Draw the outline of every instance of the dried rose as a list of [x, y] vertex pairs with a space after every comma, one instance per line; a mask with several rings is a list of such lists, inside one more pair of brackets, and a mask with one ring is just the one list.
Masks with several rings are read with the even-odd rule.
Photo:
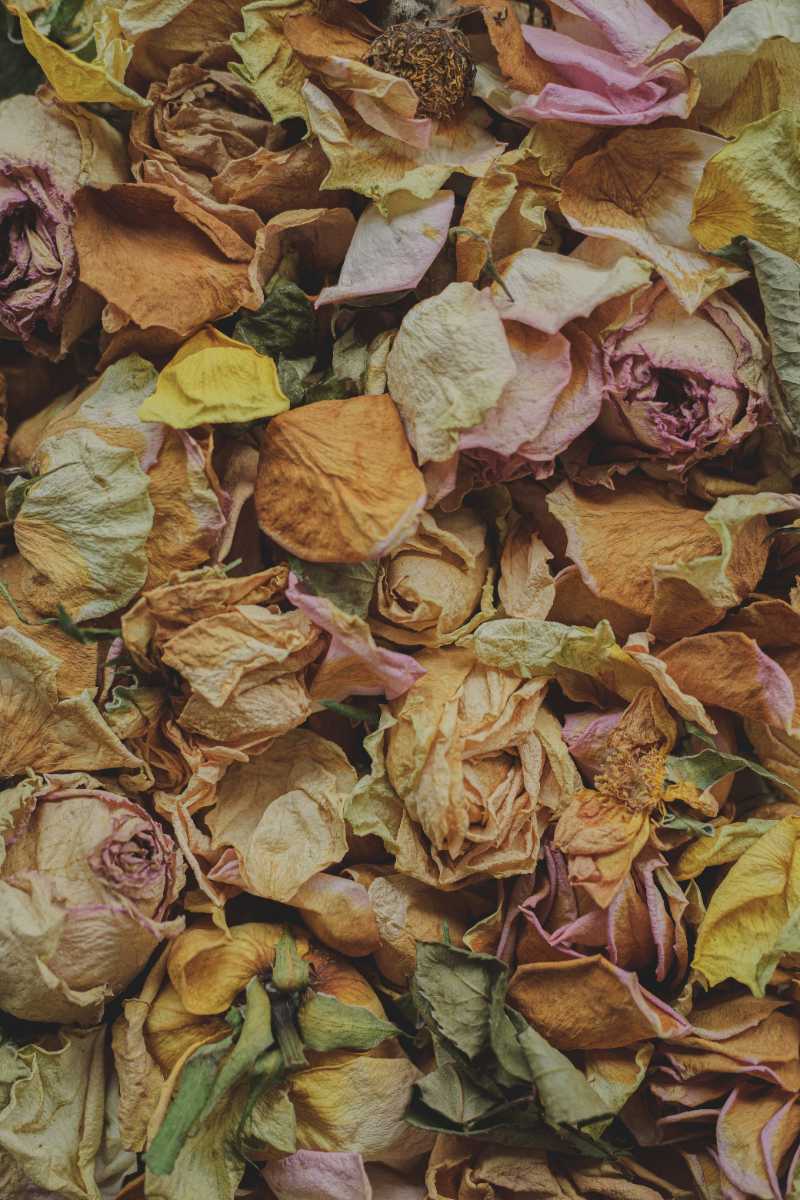
[[211, 48], [195, 62], [176, 65], [165, 82], [152, 84], [148, 95], [153, 105], [135, 116], [131, 129], [131, 153], [134, 175], [143, 182], [164, 185], [186, 194], [237, 230], [247, 240], [253, 239], [262, 222], [253, 212], [236, 204], [221, 204], [215, 181], [226, 169], [261, 150], [274, 151], [282, 148], [285, 136], [280, 126], [274, 126], [251, 90], [225, 68], [231, 54], [229, 46]]
[[0, 265], [0, 329], [22, 341], [27, 350], [59, 358], [98, 315], [97, 300], [78, 284], [78, 259], [72, 232], [75, 215], [73, 197], [82, 183], [90, 181], [106, 186], [124, 178], [127, 167], [120, 135], [99, 117], [61, 105], [44, 89], [38, 97], [19, 95], [0, 103], [0, 244], [3, 248], [3, 261]]
[[347, 816], [357, 834], [377, 833], [396, 857], [397, 870], [436, 887], [450, 887], [470, 877], [505, 877], [532, 870], [538, 854], [537, 815], [541, 809], [559, 810], [580, 787], [580, 779], [560, 737], [560, 728], [543, 703], [548, 685], [547, 679], [521, 680], [517, 675], [478, 663], [468, 647], [421, 651], [418, 660], [427, 673], [401, 698], [385, 708], [379, 729], [364, 741], [372, 759], [372, 773], [357, 784]]
[[449, 643], [468, 630], [472, 617], [480, 607], [484, 591], [491, 586], [487, 527], [480, 515], [472, 509], [465, 508], [453, 513], [435, 511], [422, 513], [416, 533], [381, 560], [370, 625], [376, 634], [400, 645], [440, 645]]
[[0, 1006], [15, 1015], [33, 1020], [90, 1023], [98, 1018], [104, 1001], [122, 990], [141, 969], [160, 941], [181, 931], [183, 918], [170, 919], [170, 910], [184, 884], [183, 858], [172, 840], [145, 809], [86, 774], [33, 776], [0, 794], [0, 814], [5, 830], [5, 860], [0, 871], [0, 888], [5, 916], [0, 944], [7, 969], [0, 984]]
[[692, 314], [687, 313], [662, 284], [655, 284], [636, 299], [631, 317], [603, 339], [605, 385], [603, 410], [594, 431], [603, 447], [603, 456], [618, 460], [655, 462], [674, 475], [700, 461], [721, 456], [739, 444], [767, 415], [768, 379], [768, 353], [763, 337], [738, 304], [724, 292], [717, 293]]
[[[301, 929], [265, 923], [247, 923], [222, 932], [207, 925], [190, 928], [173, 943], [167, 961], [168, 979], [148, 1009], [142, 1050], [167, 1082], [167, 1094], [188, 1057], [202, 1045], [217, 1042], [231, 1032], [224, 1015], [243, 993], [249, 998], [254, 979], [265, 985], [271, 1000], [269, 1020], [285, 1061], [294, 1060], [294, 1069], [283, 1074], [280, 1067], [254, 1107], [253, 1137], [258, 1141], [264, 1112], [286, 1113], [291, 1136], [278, 1148], [360, 1152], [366, 1161], [410, 1162], [430, 1145], [429, 1135], [406, 1125], [403, 1116], [418, 1072], [390, 1035], [394, 1032], [372, 987], [349, 961], [317, 945]], [[191, 1160], [213, 1153], [213, 1142], [235, 1131], [248, 1094], [249, 1080], [243, 1079], [239, 1089], [232, 1088], [215, 1116], [212, 1112], [178, 1156], [172, 1171], [185, 1182], [192, 1168]], [[326, 1008], [359, 1023], [362, 1030], [375, 1030], [375, 1038], [337, 1037], [319, 1013]], [[231, 1167], [241, 1175], [245, 1160]], [[264, 1043], [272, 1044], [268, 1024]], [[276, 1126], [265, 1126], [274, 1135]]]

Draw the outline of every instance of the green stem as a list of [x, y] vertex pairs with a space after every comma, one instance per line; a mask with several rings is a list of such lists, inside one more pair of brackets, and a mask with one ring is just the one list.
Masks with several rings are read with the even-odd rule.
[[273, 996], [272, 1013], [272, 1028], [286, 1067], [290, 1070], [307, 1065], [303, 1044], [295, 1022], [296, 1005], [293, 997], [282, 995]]

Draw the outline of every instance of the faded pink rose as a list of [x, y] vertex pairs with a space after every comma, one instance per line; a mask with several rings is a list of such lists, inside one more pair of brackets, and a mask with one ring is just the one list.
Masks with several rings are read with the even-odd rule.
[[631, 317], [602, 341], [604, 388], [602, 413], [594, 428], [596, 443], [604, 444], [604, 460], [662, 462], [670, 473], [681, 473], [695, 463], [726, 454], [752, 432], [768, 415], [768, 348], [758, 329], [730, 295], [719, 291], [691, 315], [684, 310], [663, 283], [657, 283], [637, 297]]
[[44, 330], [51, 335], [58, 332], [77, 274], [77, 255], [71, 232], [74, 210], [71, 200], [55, 181], [50, 170], [44, 163], [22, 162], [0, 158], [0, 245], [4, 249], [0, 266], [0, 325], [26, 343]]
[[98, 1018], [104, 1001], [123, 990], [145, 965], [160, 942], [183, 929], [183, 918], [170, 919], [171, 909], [185, 882], [183, 859], [172, 838], [142, 806], [106, 788], [91, 776], [80, 774], [33, 776], [0, 794], [0, 821], [5, 833], [5, 860], [0, 868], [0, 887], [4, 916], [0, 942], [5, 969], [0, 980], [0, 1007], [17, 1016], [37, 1021], [92, 1022]]

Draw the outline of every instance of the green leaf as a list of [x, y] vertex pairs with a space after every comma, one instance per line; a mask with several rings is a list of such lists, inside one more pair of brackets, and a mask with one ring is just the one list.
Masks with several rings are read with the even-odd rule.
[[308, 376], [313, 370], [316, 360], [316, 355], [294, 358], [284, 355], [280, 355], [277, 361], [278, 378], [282, 390], [289, 400], [291, 407], [296, 407], [304, 402]]
[[321, 400], [349, 398], [358, 394], [357, 389], [351, 381], [340, 378], [333, 370], [328, 370], [306, 389], [303, 404], [313, 403]]
[[688, 832], [697, 837], [705, 837], [709, 838], [714, 836], [715, 828], [711, 822], [702, 822], [694, 818], [672, 812], [667, 812], [658, 823], [659, 828], [680, 832]]
[[424, 1017], [428, 1016], [437, 1033], [448, 1040], [469, 1059], [474, 1059], [489, 1043], [492, 994], [498, 979], [507, 977], [507, 968], [498, 959], [437, 943], [418, 942], [413, 988], [414, 1000]]
[[602, 1120], [614, 1115], [608, 1113], [603, 1102], [587, 1081], [584, 1075], [562, 1052], [553, 1047], [529, 1024], [519, 1035], [519, 1041], [530, 1067], [544, 1116], [548, 1123], [557, 1128], [563, 1127], [574, 1128]]
[[689, 756], [668, 756], [667, 761], [667, 777], [674, 782], [690, 782], [702, 790], [709, 788], [728, 774], [744, 770], [748, 770], [781, 786], [799, 791], [758, 763], [743, 756], [725, 753], [715, 749], [707, 748], [697, 754]]
[[360, 707], [332, 700], [320, 700], [319, 704], [323, 707], [342, 716], [354, 721], [366, 723], [368, 726], [373, 727], [377, 724], [378, 718], [376, 713]]
[[298, 358], [315, 353], [317, 338], [317, 324], [313, 305], [303, 291], [295, 284], [281, 276], [274, 276], [264, 303], [258, 311], [240, 319], [234, 327], [233, 337], [247, 344], [260, 353], [277, 359], [280, 354], [289, 358]]
[[290, 993], [300, 991], [308, 986], [310, 978], [309, 964], [299, 955], [294, 938], [285, 931], [281, 936], [276, 947], [275, 957], [272, 971], [271, 982], [274, 987], [280, 991]]
[[796, 437], [800, 435], [800, 264], [782, 253], [751, 239], [737, 237], [736, 242], [745, 244], [753, 266], [765, 311], [765, 319], [771, 345], [773, 363], [781, 388], [781, 400], [776, 415], [787, 430]]
[[518, 1081], [533, 1082], [532, 1071], [526, 1055], [519, 1041], [519, 1035], [528, 1026], [522, 1016], [505, 1005], [506, 986], [495, 988], [491, 1007], [490, 1026], [491, 1046], [500, 1067], [508, 1078], [507, 1085], [512, 1085]]
[[445, 1064], [424, 1077], [415, 1087], [416, 1094], [424, 1105], [457, 1127], [463, 1127], [491, 1111], [496, 1105], [496, 1099], [485, 1092], [460, 1072], [454, 1064]]
[[296, 1117], [294, 1107], [285, 1088], [273, 1088], [268, 1084], [262, 1090], [248, 1116], [248, 1124], [245, 1129], [246, 1136], [255, 1143], [269, 1146], [283, 1154], [291, 1154], [297, 1149], [296, 1130]]
[[173, 1170], [179, 1155], [192, 1130], [203, 1115], [213, 1091], [219, 1065], [230, 1047], [233, 1039], [232, 1035], [219, 1042], [201, 1046], [188, 1060], [182, 1070], [178, 1087], [161, 1125], [145, 1157], [148, 1171], [154, 1175], [169, 1175]]
[[288, 559], [291, 569], [315, 594], [330, 600], [342, 611], [363, 618], [367, 616], [378, 573], [378, 563], [373, 561], [351, 564], [309, 563], [290, 555]]
[[306, 1047], [315, 1051], [327, 1051], [341, 1049], [368, 1051], [389, 1038], [397, 1036], [400, 1031], [392, 1024], [381, 1019], [362, 1006], [346, 1004], [332, 996], [313, 992], [300, 1006], [297, 1016], [299, 1030]]

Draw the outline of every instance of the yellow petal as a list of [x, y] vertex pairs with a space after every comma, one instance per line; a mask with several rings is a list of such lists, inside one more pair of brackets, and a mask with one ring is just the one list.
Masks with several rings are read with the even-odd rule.
[[280, 387], [274, 359], [228, 337], [209, 325], [187, 341], [160, 374], [155, 392], [140, 407], [138, 415], [142, 421], [161, 421], [175, 428], [189, 428], [206, 423], [246, 422], [273, 415], [288, 408], [290, 403]]
[[[211, 1015], [225, 1012], [236, 996], [253, 976], [273, 962], [275, 948], [286, 927], [272, 924], [248, 923], [232, 928], [229, 936], [219, 930], [207, 927], [193, 927], [173, 941], [168, 960], [169, 977], [185, 1010], [190, 1014]], [[297, 938], [300, 954], [307, 950], [307, 941]]]
[[131, 54], [119, 34], [117, 39], [106, 37], [103, 58], [90, 62], [85, 62], [69, 51], [51, 41], [37, 29], [25, 12], [17, 11], [26, 48], [39, 64], [58, 97], [67, 103], [110, 103], [121, 109], [134, 110], [148, 108], [149, 102], [121, 82]]
[[787, 817], [779, 822], [740, 857], [714, 892], [699, 930], [693, 966], [712, 987], [725, 979], [735, 979], [744, 984], [756, 995], [762, 996], [781, 954], [798, 947], [797, 914], [800, 904], [800, 817]]
[[403, 1117], [411, 1098], [411, 1088], [419, 1074], [406, 1057], [379, 1058], [368, 1055], [331, 1056], [325, 1065], [301, 1071], [291, 1079], [290, 1095], [297, 1115], [297, 1140], [299, 1148], [331, 1152], [348, 1151], [360, 1152], [367, 1160], [379, 1158], [386, 1163], [410, 1161], [428, 1148], [432, 1136], [406, 1124]]
[[735, 141], [722, 148], [707, 164], [695, 196], [691, 231], [703, 247], [713, 250], [726, 246], [734, 236], [743, 235], [756, 240], [795, 259], [800, 259], [800, 225], [797, 219], [797, 210], [800, 199], [800, 113], [782, 109], [745, 128]]
[[[749, 0], [748, 4], [735, 6], [715, 27], [701, 45], [686, 58], [685, 63], [698, 75], [701, 85], [701, 94], [695, 113], [702, 125], [724, 136], [734, 136], [746, 125], [780, 108], [797, 107], [800, 100], [800, 83], [798, 79], [799, 36], [796, 0]], [[698, 0], [682, 0], [681, 8], [689, 3], [696, 4]], [[704, 4], [714, 4], [718, 0], [699, 0]]]

